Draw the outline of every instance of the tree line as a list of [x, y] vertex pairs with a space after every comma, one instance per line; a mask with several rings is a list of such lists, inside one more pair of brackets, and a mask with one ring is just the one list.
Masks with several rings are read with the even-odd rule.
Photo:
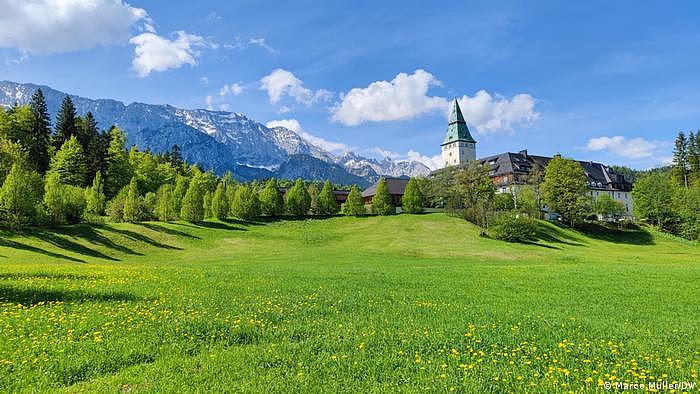
[[[366, 206], [357, 187], [339, 186], [350, 192], [345, 203], [339, 206], [334, 191], [338, 189], [328, 181], [322, 183], [271, 179], [265, 182], [238, 183], [230, 172], [221, 177], [186, 162], [176, 144], [170, 152], [160, 153], [139, 150], [135, 145], [127, 149], [127, 134], [116, 126], [101, 131], [91, 112], [79, 117], [70, 96], [65, 96], [53, 127], [43, 93], [39, 88], [33, 95], [29, 104], [0, 110], [0, 226], [12, 228], [110, 221], [179, 220], [198, 221], [210, 218], [222, 219], [232, 217], [248, 220], [261, 216], [275, 217], [285, 215], [334, 215], [340, 212], [347, 215], [363, 215], [368, 213], [389, 214], [394, 213], [394, 206], [383, 179], [372, 204]], [[413, 211], [422, 209], [422, 197], [416, 196]]]

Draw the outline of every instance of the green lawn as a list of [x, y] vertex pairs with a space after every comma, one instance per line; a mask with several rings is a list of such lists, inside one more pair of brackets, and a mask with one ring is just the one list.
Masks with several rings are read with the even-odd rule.
[[697, 381], [700, 364], [700, 246], [657, 233], [633, 232], [578, 233], [541, 223], [543, 241], [536, 245], [510, 244], [478, 237], [478, 230], [465, 221], [440, 214], [413, 216], [346, 218], [253, 224], [235, 222], [114, 224], [102, 227], [77, 226], [55, 231], [34, 231], [21, 235], [0, 233], [0, 391], [66, 390], [71, 391], [253, 391], [331, 392], [444, 391], [470, 392], [602, 390], [602, 381]]

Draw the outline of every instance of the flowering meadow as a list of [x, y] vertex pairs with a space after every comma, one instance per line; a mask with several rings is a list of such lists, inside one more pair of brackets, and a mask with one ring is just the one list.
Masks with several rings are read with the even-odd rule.
[[638, 230], [581, 233], [540, 222], [540, 244], [511, 244], [479, 237], [479, 229], [462, 220], [437, 214], [254, 223], [229, 222], [114, 224], [0, 234], [0, 391], [100, 391], [396, 392], [601, 392], [609, 382], [700, 381], [700, 246], [671, 236]]

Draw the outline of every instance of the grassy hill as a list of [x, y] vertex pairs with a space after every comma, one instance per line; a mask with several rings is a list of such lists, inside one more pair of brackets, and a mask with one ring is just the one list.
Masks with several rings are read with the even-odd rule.
[[700, 246], [657, 233], [598, 231], [577, 232], [542, 223], [540, 243], [527, 245], [505, 243], [479, 237], [477, 228], [459, 219], [435, 214], [428, 215], [292, 221], [259, 224], [234, 222], [114, 224], [100, 227], [78, 226], [55, 231], [35, 230], [22, 234], [0, 233], [0, 390], [137, 391], [224, 390], [235, 391], [460, 391], [588, 391], [608, 381], [697, 381], [700, 364], [700, 327], [697, 323], [700, 295]]

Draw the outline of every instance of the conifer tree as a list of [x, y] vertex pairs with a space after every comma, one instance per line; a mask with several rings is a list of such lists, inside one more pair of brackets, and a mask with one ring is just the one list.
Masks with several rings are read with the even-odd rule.
[[688, 157], [689, 173], [689, 177], [696, 182], [700, 182], [700, 131], [696, 135], [692, 132], [689, 133], [688, 142]]
[[226, 188], [225, 184], [222, 180], [221, 182], [219, 182], [215, 191], [212, 197], [211, 206], [212, 216], [219, 219], [224, 219], [228, 216], [229, 207], [228, 200], [226, 194]]
[[424, 201], [424, 197], [421, 191], [419, 186], [418, 179], [412, 177], [408, 182], [406, 186], [404, 194], [402, 198], [402, 208], [404, 212], [411, 213], [419, 213], [423, 211]]
[[4, 224], [11, 228], [19, 228], [32, 223], [36, 220], [37, 208], [41, 200], [42, 186], [41, 176], [36, 172], [28, 168], [26, 164], [18, 163], [14, 163], [10, 171], [4, 181], [0, 190], [0, 221]]
[[141, 220], [141, 200], [138, 189], [138, 183], [136, 177], [132, 177], [132, 178], [128, 186], [128, 190], [126, 198], [123, 209], [123, 217], [124, 221], [129, 222], [137, 222]]
[[334, 215], [338, 213], [339, 207], [330, 181], [326, 180], [318, 197], [318, 209], [320, 214], [325, 215]]
[[101, 169], [104, 158], [103, 152], [101, 152], [100, 135], [98, 130], [96, 121], [92, 113], [88, 112], [84, 118], [77, 118], [77, 138], [83, 148], [85, 155], [88, 174], [87, 175], [88, 179], [93, 179], [97, 171]]
[[44, 174], [48, 169], [50, 161], [51, 127], [49, 115], [45, 98], [41, 89], [37, 89], [32, 96], [30, 103], [30, 107], [34, 118], [31, 136], [31, 145], [28, 150], [31, 162], [35, 163], [36, 167], [40, 174]]
[[675, 145], [673, 155], [673, 166], [672, 173], [675, 180], [681, 185], [686, 188], [688, 187], [688, 141], [684, 133], [680, 131], [675, 141]]
[[112, 127], [109, 132], [110, 139], [105, 166], [105, 193], [109, 199], [116, 195], [123, 187], [129, 183], [132, 176], [132, 170], [130, 165], [128, 156], [125, 149], [126, 141], [126, 134], [117, 127]]
[[392, 196], [389, 192], [388, 187], [384, 178], [380, 178], [379, 183], [378, 181], [376, 192], [372, 199], [372, 209], [373, 213], [380, 215], [390, 215], [395, 213], [395, 208], [393, 204]]
[[350, 216], [358, 216], [366, 214], [366, 209], [359, 189], [357, 186], [353, 186], [350, 191], [346, 200], [342, 205], [341, 212], [342, 214]]
[[301, 179], [297, 179], [292, 187], [287, 191], [285, 204], [289, 214], [297, 216], [303, 216], [309, 211], [311, 204], [311, 198], [306, 187]]
[[75, 107], [70, 97], [71, 96], [66, 96], [62, 102], [60, 109], [57, 115], [54, 138], [54, 146], [57, 150], [71, 137], [77, 135], [77, 116]]
[[80, 187], [84, 186], [87, 171], [86, 166], [85, 159], [82, 148], [74, 135], [64, 143], [54, 157], [52, 158], [49, 171], [57, 175], [61, 183]]
[[89, 221], [91, 221], [100, 216], [104, 213], [106, 198], [104, 191], [104, 186], [100, 170], [95, 175], [95, 176], [92, 182], [92, 186], [86, 190], [86, 208], [83, 216]]

